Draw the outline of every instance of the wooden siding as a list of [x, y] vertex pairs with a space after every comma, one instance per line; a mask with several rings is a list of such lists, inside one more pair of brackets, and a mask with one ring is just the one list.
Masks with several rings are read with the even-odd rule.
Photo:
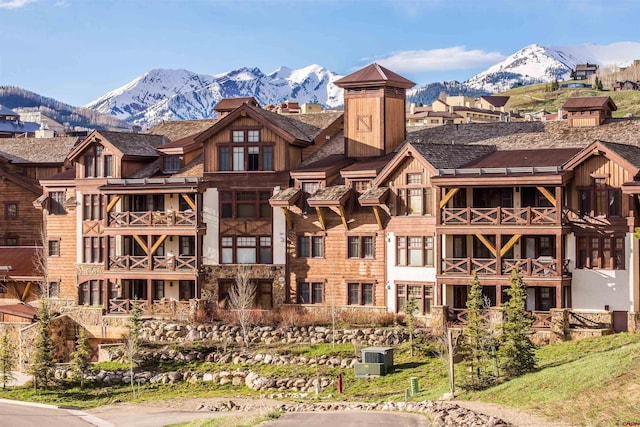
[[385, 120], [386, 124], [385, 133], [385, 154], [390, 153], [396, 147], [402, 143], [405, 139], [406, 114], [405, 113], [405, 100], [402, 98], [393, 98], [387, 97], [385, 100]]
[[[281, 171], [288, 170], [287, 163], [287, 152], [289, 144], [279, 135], [264, 126], [251, 117], [238, 117], [237, 119], [213, 135], [208, 140], [204, 142], [204, 172], [207, 173], [217, 172], [219, 168], [218, 165], [218, 144], [232, 144], [231, 130], [236, 129], [246, 129], [251, 128], [260, 130], [260, 142], [255, 145], [274, 145], [274, 153], [273, 166], [275, 171]], [[242, 144], [247, 146], [247, 143]]]
[[346, 145], [348, 156], [353, 157], [367, 157], [378, 156], [384, 153], [384, 123], [382, 122], [383, 114], [383, 97], [349, 97], [345, 99], [345, 111], [349, 111], [345, 116], [345, 131]]
[[394, 185], [399, 187], [407, 185], [406, 178], [407, 180], [407, 173], [421, 173], [423, 181], [423, 186], [431, 186], [431, 172], [425, 168], [421, 161], [414, 157], [407, 157], [396, 170], [392, 173], [387, 181], [393, 181]]
[[608, 176], [607, 183], [610, 186], [615, 187], [619, 187], [624, 183], [630, 180], [629, 173], [621, 166], [603, 156], [592, 156], [574, 170], [574, 182], [576, 187], [587, 186], [593, 185], [593, 179], [590, 174], [604, 175]]
[[[15, 183], [6, 179], [0, 179], [0, 245], [7, 245], [6, 241], [7, 237], [14, 237], [18, 238], [18, 245], [25, 246], [41, 245], [42, 215], [33, 205], [33, 201], [40, 195], [34, 193]], [[7, 217], [7, 206], [11, 203], [17, 203], [17, 216], [14, 220]]]
[[[288, 229], [287, 253], [290, 275], [290, 303], [297, 303], [297, 282], [321, 282], [325, 284], [324, 305], [331, 305], [335, 291], [335, 305], [340, 306], [348, 306], [347, 283], [374, 283], [374, 305], [384, 307], [386, 303], [385, 298], [385, 232], [379, 231], [373, 213], [347, 211], [349, 230], [345, 230], [337, 210], [326, 208], [322, 208], [327, 230], [322, 230], [316, 212], [303, 215], [298, 207], [292, 207], [293, 230]], [[298, 235], [324, 235], [323, 258], [298, 258]], [[374, 258], [348, 258], [348, 236], [372, 236], [374, 241]]]
[[60, 284], [60, 298], [69, 299], [77, 302], [78, 298], [77, 292], [76, 275], [75, 267], [77, 259], [77, 248], [76, 209], [68, 209], [65, 215], [48, 215], [48, 211], [44, 211], [47, 236], [47, 240], [59, 240], [59, 246], [60, 256], [48, 256], [48, 267], [49, 281], [58, 281]]

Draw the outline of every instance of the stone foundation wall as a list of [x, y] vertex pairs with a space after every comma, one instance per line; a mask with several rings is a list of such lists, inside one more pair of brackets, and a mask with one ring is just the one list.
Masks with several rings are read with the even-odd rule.
[[627, 317], [628, 315], [627, 321], [628, 319], [628, 331], [631, 332], [635, 332], [640, 331], [640, 312], [628, 312]]

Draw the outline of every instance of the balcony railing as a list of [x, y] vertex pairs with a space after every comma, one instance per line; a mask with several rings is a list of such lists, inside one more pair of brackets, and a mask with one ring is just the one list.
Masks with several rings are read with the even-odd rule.
[[125, 271], [147, 270], [166, 271], [191, 271], [196, 269], [196, 257], [183, 255], [175, 256], [153, 256], [151, 259], [151, 269], [148, 256], [138, 256], [122, 255], [120, 256], [109, 256], [109, 262], [108, 269], [116, 271], [120, 270]]
[[195, 226], [197, 221], [197, 216], [195, 212], [190, 210], [184, 211], [158, 211], [136, 212], [109, 212], [108, 227], [145, 227], [158, 226], [162, 227], [183, 226]]
[[558, 210], [554, 207], [536, 207], [514, 208], [442, 208], [442, 224], [447, 225], [498, 225], [502, 224], [509, 225], [547, 225], [556, 224]]
[[497, 272], [496, 259], [462, 258], [446, 258], [442, 261], [444, 265], [443, 274], [457, 274], [470, 275], [475, 271], [479, 275], [510, 275], [517, 265], [519, 266], [519, 272], [522, 276], [529, 277], [553, 277], [562, 275], [562, 270], [558, 259], [547, 257], [542, 257], [535, 259], [530, 258], [520, 259], [502, 259], [500, 273]]
[[551, 323], [552, 316], [549, 311], [532, 311], [531, 314], [533, 318], [533, 322], [531, 328], [535, 330], [547, 330], [551, 328], [552, 322]]

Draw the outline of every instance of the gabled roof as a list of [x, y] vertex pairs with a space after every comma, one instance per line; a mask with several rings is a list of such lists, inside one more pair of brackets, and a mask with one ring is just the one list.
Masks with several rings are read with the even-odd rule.
[[307, 123], [295, 119], [295, 116], [285, 116], [246, 104], [243, 104], [224, 117], [209, 129], [203, 132], [195, 138], [195, 142], [204, 142], [212, 136], [226, 127], [239, 117], [247, 115], [254, 119], [281, 136], [289, 143], [304, 146], [310, 145], [319, 131], [317, 127], [311, 126]]
[[0, 104], [0, 115], [3, 116], [10, 116], [19, 117], [19, 114], [12, 110], [7, 107]]
[[165, 121], [157, 124], [149, 129], [146, 133], [158, 135], [163, 135], [167, 137], [169, 141], [173, 141], [201, 133], [217, 123], [219, 119], [213, 119], [191, 120], [179, 120]]
[[574, 97], [570, 98], [563, 104], [562, 109], [567, 111], [584, 110], [604, 109], [606, 108], [612, 111], [616, 111], [617, 107], [613, 101], [609, 96], [594, 96], [590, 97]]
[[94, 131], [77, 146], [69, 155], [69, 159], [74, 159], [78, 156], [93, 143], [108, 144], [124, 156], [154, 158], [159, 156], [156, 148], [166, 142], [166, 137], [162, 135], [156, 135], [126, 132], [104, 131]]
[[253, 97], [235, 97], [233, 98], [224, 98], [219, 101], [214, 107], [214, 111], [221, 112], [226, 112], [231, 111], [239, 107], [244, 104], [248, 104], [254, 106], [259, 107], [258, 101]]
[[40, 194], [41, 190], [36, 181], [29, 178], [25, 176], [14, 173], [9, 173], [0, 168], [0, 179], [4, 179], [10, 181], [19, 186], [23, 188], [36, 194]]
[[33, 122], [24, 122], [16, 120], [0, 120], [0, 132], [17, 133], [19, 134], [24, 133], [34, 133], [40, 129], [40, 124]]
[[495, 107], [502, 107], [506, 105], [510, 98], [509, 96], [497, 96], [493, 95], [495, 96], [481, 96], [482, 100], [483, 99]]
[[591, 144], [580, 151], [564, 164], [564, 169], [573, 170], [580, 164], [593, 155], [602, 155], [619, 164], [630, 172], [631, 175], [635, 177], [640, 171], [640, 147], [631, 145], [615, 143], [603, 141], [596, 141]]
[[10, 162], [16, 164], [46, 164], [57, 163], [62, 164], [68, 155], [79, 141], [79, 137], [58, 137], [56, 138], [0, 138], [0, 156]]
[[407, 89], [415, 86], [415, 83], [399, 75], [376, 63], [373, 63], [361, 69], [334, 82], [336, 86], [343, 88], [382, 86], [387, 86], [403, 88]]

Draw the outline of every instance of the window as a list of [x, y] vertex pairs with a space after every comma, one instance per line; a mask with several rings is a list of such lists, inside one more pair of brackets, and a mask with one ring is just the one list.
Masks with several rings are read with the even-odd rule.
[[318, 191], [320, 182], [303, 182], [302, 185], [303, 212], [308, 213], [311, 209], [308, 203], [308, 198], [314, 195]]
[[231, 134], [231, 145], [221, 145], [218, 147], [219, 161], [219, 171], [269, 171], [273, 170], [273, 145], [263, 145], [260, 140], [260, 130], [233, 130]]
[[576, 268], [584, 269], [617, 269], [615, 270], [625, 269], [625, 263], [624, 259], [625, 253], [625, 248], [624, 237], [578, 236], [577, 241]]
[[323, 257], [324, 249], [324, 236], [298, 236], [298, 257], [306, 257], [319, 258]]
[[371, 206], [361, 206], [358, 201], [360, 196], [364, 193], [371, 188], [371, 180], [351, 180], [351, 186], [355, 193], [355, 197], [353, 198], [354, 206], [354, 212], [368, 212], [372, 211]]
[[222, 191], [220, 195], [220, 209], [222, 218], [255, 219], [266, 218], [271, 218], [272, 209], [269, 203], [271, 193], [267, 191]]
[[597, 178], [594, 188], [583, 188], [578, 190], [579, 196], [579, 203], [580, 215], [585, 216], [618, 217], [622, 215], [622, 195], [620, 189], [607, 187], [605, 183], [600, 183]]
[[60, 283], [56, 281], [51, 281], [53, 282], [48, 282], [47, 287], [47, 297], [54, 298], [58, 298], [59, 296], [60, 286], [59, 288]]
[[79, 305], [86, 305], [97, 306], [102, 304], [102, 298], [104, 287], [104, 282], [101, 280], [92, 280], [79, 284], [78, 301]]
[[64, 192], [60, 191], [60, 192], [49, 192], [50, 203], [49, 210], [49, 214], [54, 215], [61, 215], [66, 213], [64, 207]]
[[432, 211], [431, 188], [402, 188], [398, 190], [398, 196], [400, 203], [398, 207], [400, 214], [409, 215], [432, 215]]
[[371, 283], [347, 283], [348, 291], [348, 305], [374, 305], [374, 285]]
[[101, 237], [84, 237], [83, 240], [84, 247], [83, 256], [83, 263], [102, 263], [104, 260], [103, 256], [104, 254], [104, 239]]
[[348, 258], [374, 258], [374, 241], [373, 236], [348, 236]]
[[186, 256], [195, 256], [195, 240], [193, 236], [179, 236], [179, 254]]
[[5, 218], [9, 220], [13, 220], [18, 218], [18, 203], [16, 202], [6, 202], [5, 205]]
[[5, 245], [8, 246], [18, 246], [18, 244], [19, 240], [17, 236], [13, 235], [7, 235], [5, 238]]
[[178, 284], [179, 288], [179, 300], [183, 301], [185, 300], [189, 300], [195, 297], [195, 286], [194, 281], [188, 280], [180, 280]]
[[396, 265], [403, 266], [434, 266], [434, 257], [433, 236], [396, 236], [396, 248], [397, 254]]
[[221, 239], [221, 264], [268, 264], [272, 263], [272, 241], [271, 236], [223, 236]]
[[84, 178], [95, 178], [108, 177], [112, 176], [113, 170], [113, 157], [110, 155], [103, 155], [104, 147], [97, 145], [89, 150], [88, 149], [84, 157]]
[[97, 194], [91, 195], [83, 195], [83, 220], [103, 220], [103, 200], [102, 196]]
[[401, 283], [396, 285], [396, 312], [404, 312], [407, 303], [409, 299], [415, 299], [419, 314], [429, 314], [433, 305], [434, 291], [434, 285], [430, 283], [426, 284], [405, 284]]
[[171, 155], [169, 156], [165, 156], [164, 159], [164, 164], [163, 171], [168, 173], [175, 172], [179, 170], [181, 166], [181, 161], [179, 156], [175, 155]]
[[418, 184], [416, 185], [422, 184], [422, 174], [420, 173], [409, 173], [408, 172], [406, 180], [408, 186], [409, 185]]
[[154, 292], [153, 299], [156, 300], [160, 300], [165, 297], [164, 286], [164, 281], [160, 280], [153, 280], [153, 294]]
[[48, 256], [60, 256], [60, 241], [58, 240], [49, 240], [48, 243]]
[[320, 282], [299, 282], [297, 291], [298, 303], [303, 304], [322, 304], [324, 300], [324, 283]]

